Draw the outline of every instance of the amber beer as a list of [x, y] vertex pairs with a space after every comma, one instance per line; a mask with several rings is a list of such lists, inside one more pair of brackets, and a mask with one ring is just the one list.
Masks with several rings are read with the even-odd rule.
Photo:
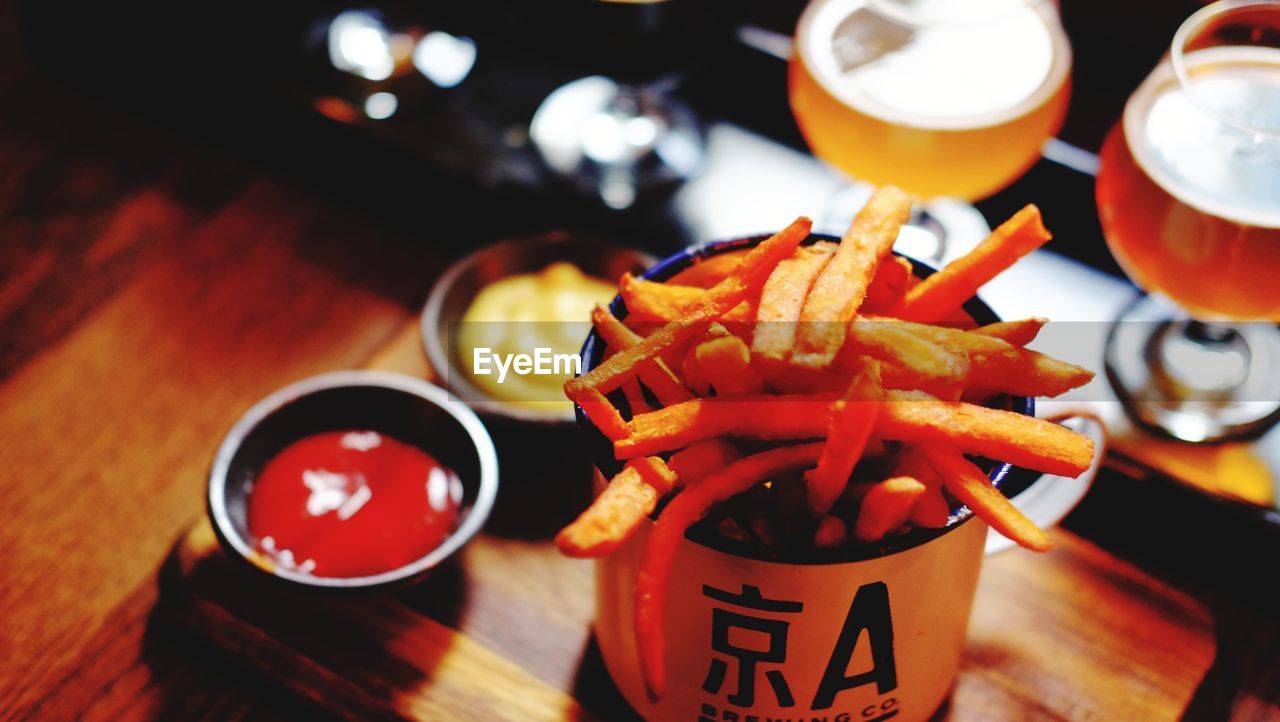
[[1161, 292], [1201, 319], [1261, 319], [1280, 321], [1280, 137], [1242, 127], [1245, 123], [1280, 128], [1280, 49], [1260, 47], [1218, 47], [1188, 52], [1184, 57], [1194, 99], [1180, 82], [1170, 60], [1166, 59], [1131, 97], [1121, 119], [1104, 144], [1096, 194], [1101, 219], [1110, 249], [1131, 277], [1147, 291]]
[[1029, 0], [904, 1], [900, 0], [813, 0], [800, 19], [789, 74], [790, 103], [800, 128], [814, 154], [854, 177], [877, 184], [892, 183], [924, 197], [951, 196], [972, 200], [992, 194], [1020, 175], [1039, 157], [1041, 145], [1059, 129], [1068, 102], [1071, 50], [1052, 3]]

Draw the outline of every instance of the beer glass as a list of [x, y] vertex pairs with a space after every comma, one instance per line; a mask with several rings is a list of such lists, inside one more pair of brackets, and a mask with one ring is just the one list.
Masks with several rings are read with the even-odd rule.
[[1280, 409], [1280, 333], [1273, 322], [1280, 321], [1280, 3], [1266, 0], [1227, 0], [1204, 7], [1189, 17], [1175, 34], [1170, 50], [1129, 99], [1122, 116], [1105, 141], [1095, 190], [1101, 222], [1110, 250], [1131, 278], [1147, 292], [1127, 309], [1111, 330], [1106, 357], [1107, 375], [1134, 418], [1184, 441], [1216, 441], [1262, 432], [1277, 420]]
[[799, 19], [789, 73], [789, 96], [796, 122], [815, 155], [857, 179], [877, 184], [894, 184], [921, 197], [950, 196], [970, 201], [989, 196], [1017, 178], [1039, 158], [1041, 146], [1059, 129], [1068, 102], [1071, 50], [1053, 2], [1026, 0], [812, 0]]

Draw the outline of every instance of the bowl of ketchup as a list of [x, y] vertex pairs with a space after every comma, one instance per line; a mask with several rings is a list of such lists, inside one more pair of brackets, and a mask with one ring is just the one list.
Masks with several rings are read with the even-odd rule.
[[280, 389], [251, 408], [231, 429], [217, 451], [208, 484], [209, 512], [219, 539], [228, 552], [277, 577], [310, 586], [348, 588], [397, 586], [417, 581], [459, 549], [481, 528], [492, 507], [497, 488], [497, 459], [491, 439], [475, 414], [440, 388], [414, 377], [378, 371], [341, 371], [309, 378]]

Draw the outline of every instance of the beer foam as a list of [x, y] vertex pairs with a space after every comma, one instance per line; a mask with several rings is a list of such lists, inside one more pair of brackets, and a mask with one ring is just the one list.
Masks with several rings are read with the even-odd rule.
[[1054, 5], [1025, 0], [975, 0], [963, 4], [966, 12], [960, 15], [946, 0], [919, 0], [909, 4], [879, 0], [818, 0], [807, 8], [797, 28], [796, 51], [819, 83], [846, 106], [893, 124], [937, 130], [959, 130], [995, 126], [1026, 114], [1046, 102], [1065, 82], [1071, 63], [1070, 45], [1056, 20]]
[[1184, 58], [1195, 99], [1187, 95], [1167, 57], [1130, 97], [1123, 115], [1124, 138], [1137, 164], [1158, 186], [1182, 202], [1205, 213], [1242, 224], [1265, 228], [1280, 228], [1280, 135], [1248, 131], [1242, 128], [1280, 128], [1280, 49], [1249, 47], [1218, 47], [1189, 52]]

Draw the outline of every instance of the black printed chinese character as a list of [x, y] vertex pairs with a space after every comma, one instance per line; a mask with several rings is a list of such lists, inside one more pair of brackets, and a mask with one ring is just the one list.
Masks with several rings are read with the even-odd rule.
[[[785, 663], [789, 622], [777, 619], [750, 616], [718, 607], [712, 611], [712, 635], [711, 644], [713, 651], [737, 661], [737, 681], [735, 691], [726, 698], [732, 704], [745, 707], [754, 704], [756, 671], [760, 663], [779, 665]], [[803, 604], [799, 602], [765, 599], [758, 587], [744, 585], [741, 594], [736, 594], [704, 585], [703, 596], [737, 607], [767, 612], [793, 614], [803, 611]], [[728, 669], [728, 661], [714, 656], [702, 688], [709, 694], [717, 694], [723, 686]], [[794, 706], [795, 700], [780, 669], [764, 671], [779, 705], [783, 707]], [[734, 635], [738, 640], [730, 639], [733, 629], [764, 635], [765, 645], [747, 645], [742, 643], [741, 634]]]

